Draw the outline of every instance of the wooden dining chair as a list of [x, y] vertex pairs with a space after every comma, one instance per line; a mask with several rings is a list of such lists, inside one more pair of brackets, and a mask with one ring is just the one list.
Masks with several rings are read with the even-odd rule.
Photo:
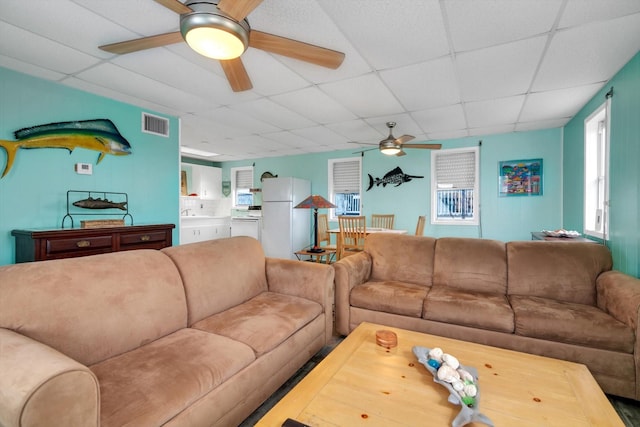
[[424, 229], [426, 220], [426, 216], [419, 216], [418, 219], [415, 235], [419, 236], [423, 236], [424, 232]]
[[394, 229], [394, 222], [395, 214], [372, 214], [371, 227], [373, 228], [377, 228]]
[[318, 214], [318, 227], [317, 231], [318, 235], [317, 237], [318, 245], [325, 249], [331, 249], [336, 250], [337, 248], [336, 244], [331, 244], [331, 239], [329, 229], [328, 214]]
[[366, 216], [339, 216], [338, 219], [340, 232], [338, 246], [338, 259], [357, 253], [364, 250], [364, 243], [366, 235]]

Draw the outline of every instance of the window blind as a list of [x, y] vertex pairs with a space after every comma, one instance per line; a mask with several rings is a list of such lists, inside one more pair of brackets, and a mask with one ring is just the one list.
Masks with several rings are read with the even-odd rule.
[[360, 186], [360, 178], [359, 161], [345, 161], [343, 162], [335, 162], [333, 165], [333, 189], [334, 193], [358, 193]]
[[438, 187], [457, 188], [473, 188], [475, 183], [475, 152], [470, 151], [468, 152], [446, 153], [436, 153], [436, 182]]
[[245, 189], [252, 188], [253, 184], [253, 170], [243, 169], [241, 170], [237, 170], [235, 174], [235, 182], [236, 188]]

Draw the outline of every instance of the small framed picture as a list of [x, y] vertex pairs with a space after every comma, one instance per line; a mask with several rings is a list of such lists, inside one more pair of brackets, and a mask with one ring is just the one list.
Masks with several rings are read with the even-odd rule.
[[503, 197], [510, 196], [537, 196], [543, 194], [543, 184], [542, 180], [543, 166], [543, 159], [530, 159], [526, 160], [521, 160], [499, 161], [499, 196]]

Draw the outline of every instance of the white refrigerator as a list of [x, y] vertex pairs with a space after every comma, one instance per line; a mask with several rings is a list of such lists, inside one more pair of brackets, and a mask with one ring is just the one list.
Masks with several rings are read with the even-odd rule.
[[297, 209], [293, 208], [311, 194], [311, 185], [309, 181], [290, 177], [264, 179], [262, 183], [262, 230], [261, 241], [266, 256], [278, 258], [296, 259], [294, 252], [307, 248], [310, 244], [311, 230], [311, 209]]

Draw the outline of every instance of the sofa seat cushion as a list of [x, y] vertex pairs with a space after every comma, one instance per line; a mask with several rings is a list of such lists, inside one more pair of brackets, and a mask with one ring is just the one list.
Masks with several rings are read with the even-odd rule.
[[635, 341], [633, 330], [626, 325], [594, 306], [559, 301], [540, 297], [509, 296], [515, 315], [515, 333], [519, 335], [559, 342], [567, 343], [620, 352], [632, 353]]
[[370, 281], [353, 288], [350, 295], [350, 305], [357, 307], [371, 310], [416, 317], [422, 316], [422, 304], [430, 288], [416, 284], [398, 281]]
[[275, 348], [296, 332], [321, 314], [323, 310], [320, 304], [303, 298], [271, 292], [264, 292], [244, 303], [195, 323], [192, 327], [197, 329], [222, 335], [241, 342], [251, 347], [255, 352], [259, 356]]
[[134, 350], [106, 360], [90, 367], [97, 377], [100, 385], [101, 415], [101, 427], [130, 426], [156, 426], [163, 425], [220, 384], [254, 361], [255, 357], [252, 349], [244, 344], [221, 336], [192, 329], [185, 328]]
[[512, 310], [506, 295], [481, 292], [466, 291], [453, 288], [434, 286], [429, 293], [424, 301], [423, 318], [430, 320], [508, 333], [514, 333], [514, 318]]

